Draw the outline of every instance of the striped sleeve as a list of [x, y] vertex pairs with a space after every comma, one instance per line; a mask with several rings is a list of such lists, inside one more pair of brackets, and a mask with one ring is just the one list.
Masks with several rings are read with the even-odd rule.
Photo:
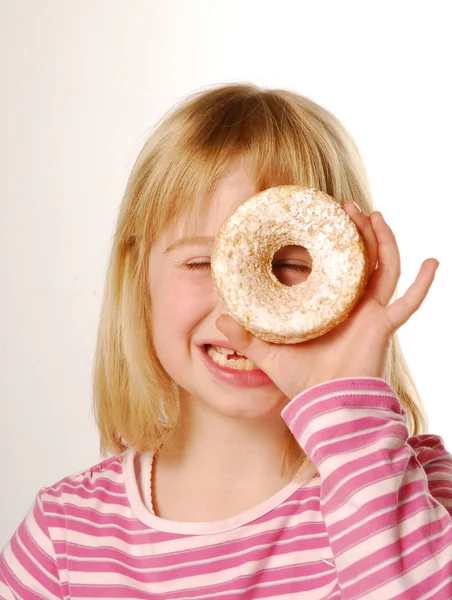
[[393, 600], [451, 600], [452, 593], [452, 457], [445, 449], [442, 438], [429, 434], [409, 438], [405, 412], [392, 388], [382, 378], [347, 379], [330, 381], [316, 386], [295, 397], [283, 410], [282, 416], [301, 446], [318, 469], [321, 478], [320, 503], [335, 563], [342, 599]]
[[5, 600], [54, 600], [63, 599], [53, 543], [50, 538], [41, 499], [41, 489], [23, 521], [0, 555], [0, 599]]

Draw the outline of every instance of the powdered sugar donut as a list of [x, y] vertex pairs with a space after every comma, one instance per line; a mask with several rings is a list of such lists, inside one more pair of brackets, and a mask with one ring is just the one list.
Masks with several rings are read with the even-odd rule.
[[[327, 194], [316, 189], [287, 185], [268, 189], [253, 196], [238, 207], [223, 223], [213, 245], [211, 260], [212, 275], [217, 292], [226, 309], [247, 331], [268, 342], [290, 344], [309, 340], [324, 334], [346, 319], [362, 296], [367, 282], [368, 259], [364, 243], [354, 223], [337, 202]], [[281, 283], [272, 272], [273, 255], [281, 248], [288, 245], [304, 246], [312, 258], [312, 270], [306, 281], [290, 287]]]

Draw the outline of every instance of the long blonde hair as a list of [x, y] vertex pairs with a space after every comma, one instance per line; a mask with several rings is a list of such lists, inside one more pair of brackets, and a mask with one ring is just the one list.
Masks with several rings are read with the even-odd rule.
[[[214, 185], [226, 172], [232, 160], [240, 156], [258, 192], [276, 185], [298, 184], [323, 190], [342, 204], [348, 199], [355, 201], [366, 215], [374, 210], [364, 165], [353, 139], [338, 119], [311, 99], [289, 90], [260, 88], [250, 83], [237, 83], [211, 87], [193, 94], [177, 105], [159, 122], [139, 153], [127, 183], [118, 218], [106, 279], [93, 372], [94, 412], [100, 435], [101, 452], [118, 454], [131, 445], [140, 452], [155, 451], [169, 442], [177, 432], [179, 421], [178, 388], [162, 367], [152, 343], [151, 316], [152, 308], [148, 282], [148, 255], [153, 242], [162, 231], [171, 228], [183, 215], [187, 215], [187, 227], [200, 219]], [[427, 416], [395, 335], [390, 345], [385, 378], [396, 392], [406, 412], [410, 436], [428, 431]], [[282, 461], [282, 473], [288, 464], [312, 464], [288, 430], [287, 444]]]

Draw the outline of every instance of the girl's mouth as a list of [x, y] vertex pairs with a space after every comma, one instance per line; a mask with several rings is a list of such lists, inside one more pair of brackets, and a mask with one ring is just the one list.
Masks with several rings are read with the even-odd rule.
[[198, 346], [201, 358], [209, 371], [213, 375], [220, 380], [239, 387], [256, 387], [274, 385], [273, 381], [247, 357], [237, 354], [234, 350], [230, 350], [220, 346], [214, 346], [210, 344], [203, 344], [202, 346]]
[[217, 364], [221, 366], [239, 370], [244, 370], [249, 371], [258, 369], [257, 365], [251, 360], [242, 354], [234, 350], [219, 346], [214, 346], [206, 343], [205, 349], [210, 358]]

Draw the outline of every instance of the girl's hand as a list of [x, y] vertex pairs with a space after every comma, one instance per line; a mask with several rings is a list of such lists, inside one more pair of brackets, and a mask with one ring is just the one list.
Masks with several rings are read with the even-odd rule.
[[256, 363], [274, 382], [287, 397], [291, 398], [313, 386], [329, 380], [348, 377], [384, 377], [388, 348], [391, 337], [420, 307], [432, 284], [439, 262], [433, 258], [424, 261], [415, 280], [402, 297], [389, 304], [395, 292], [400, 275], [400, 255], [394, 234], [379, 212], [373, 212], [369, 217], [363, 214], [351, 200], [344, 203], [344, 209], [354, 222], [363, 238], [369, 257], [369, 279], [364, 295], [349, 317], [342, 323], [323, 336], [298, 344], [275, 344], [264, 342], [245, 330], [231, 316], [223, 315], [215, 321], [218, 328], [229, 340], [234, 347]]

